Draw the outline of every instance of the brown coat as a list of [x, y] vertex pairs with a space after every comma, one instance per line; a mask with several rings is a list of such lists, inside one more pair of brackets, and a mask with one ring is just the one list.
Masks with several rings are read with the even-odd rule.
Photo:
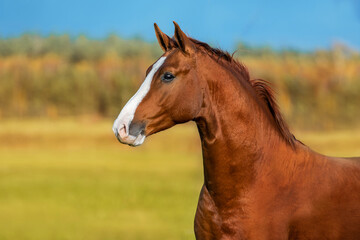
[[[196, 239], [247, 239], [251, 240], [280, 239], [360, 239], [360, 158], [336, 158], [324, 156], [315, 152], [300, 142], [290, 133], [279, 111], [267, 82], [260, 80], [251, 80], [245, 67], [228, 54], [196, 40], [187, 37], [175, 22], [175, 34], [173, 40], [165, 34], [155, 25], [156, 34], [160, 45], [164, 51], [165, 62], [154, 75], [149, 92], [138, 105], [129, 129], [137, 127], [137, 132], [143, 132], [147, 136], [168, 128], [176, 124], [192, 120], [197, 123], [202, 145], [204, 172], [204, 183], [200, 195], [195, 220], [195, 229]], [[165, 82], [161, 80], [168, 72], [174, 77], [172, 81]]]

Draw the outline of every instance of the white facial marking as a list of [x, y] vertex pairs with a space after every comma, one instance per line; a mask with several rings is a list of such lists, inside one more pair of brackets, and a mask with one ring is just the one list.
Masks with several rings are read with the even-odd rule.
[[149, 72], [144, 81], [138, 90], [133, 97], [129, 100], [121, 111], [118, 117], [115, 121], [113, 125], [113, 131], [120, 142], [128, 144], [135, 146], [141, 145], [145, 139], [145, 135], [141, 134], [137, 136], [133, 136], [129, 134], [129, 127], [134, 117], [135, 112], [138, 106], [146, 95], [149, 92], [152, 80], [154, 75], [164, 62], [167, 57], [161, 57], [152, 67], [151, 71]]

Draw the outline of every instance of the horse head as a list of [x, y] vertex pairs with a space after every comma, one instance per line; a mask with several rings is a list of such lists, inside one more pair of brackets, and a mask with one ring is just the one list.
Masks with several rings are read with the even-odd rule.
[[162, 56], [152, 65], [147, 69], [145, 80], [135, 94], [126, 104], [121, 111], [113, 126], [113, 131], [120, 142], [133, 146], [137, 146], [142, 144], [147, 136], [169, 128], [179, 123], [183, 123], [191, 120], [195, 118], [200, 110], [202, 102], [201, 86], [196, 71], [196, 49], [194, 44], [184, 33], [180, 28], [174, 21], [175, 29], [175, 33], [173, 39], [162, 32], [156, 24], [154, 24], [156, 35], [160, 46], [164, 52]]

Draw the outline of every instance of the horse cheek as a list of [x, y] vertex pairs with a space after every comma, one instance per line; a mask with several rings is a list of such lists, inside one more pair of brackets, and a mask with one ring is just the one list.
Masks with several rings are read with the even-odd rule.
[[186, 91], [177, 98], [175, 106], [179, 106], [174, 108], [173, 118], [176, 123], [182, 123], [187, 122], [195, 118], [201, 106], [201, 103], [199, 95], [194, 87], [187, 88], [190, 90]]

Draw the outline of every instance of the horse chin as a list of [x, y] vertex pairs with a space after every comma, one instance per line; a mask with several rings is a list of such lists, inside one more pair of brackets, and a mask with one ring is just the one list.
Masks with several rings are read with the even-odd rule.
[[132, 143], [128, 144], [129, 145], [133, 147], [139, 146], [143, 144], [145, 140], [146, 136], [142, 134], [139, 134]]
[[129, 135], [128, 137], [124, 138], [119, 138], [118, 136], [118, 139], [121, 143], [126, 144], [132, 147], [136, 147], [142, 145], [145, 140], [146, 136], [141, 134], [137, 135], [139, 136], [135, 136]]

